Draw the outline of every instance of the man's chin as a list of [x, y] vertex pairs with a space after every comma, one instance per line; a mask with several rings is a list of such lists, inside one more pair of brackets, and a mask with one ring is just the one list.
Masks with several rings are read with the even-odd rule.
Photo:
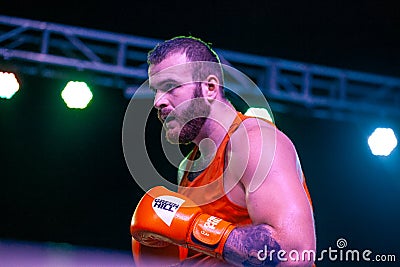
[[166, 140], [171, 144], [175, 144], [173, 145], [180, 144], [177, 138], [172, 138], [166, 137]]
[[174, 144], [179, 144], [179, 134], [176, 133], [170, 130], [167, 130], [166, 133], [166, 139], [169, 143]]
[[166, 135], [166, 139], [169, 143], [174, 144], [183, 144], [185, 145], [190, 143], [194, 140], [187, 140], [187, 138], [177, 135], [179, 134], [174, 133], [170, 133], [167, 131]]

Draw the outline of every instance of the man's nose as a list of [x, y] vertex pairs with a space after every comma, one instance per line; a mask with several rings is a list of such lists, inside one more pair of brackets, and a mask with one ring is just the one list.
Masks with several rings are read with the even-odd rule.
[[168, 103], [167, 93], [166, 92], [158, 91], [155, 96], [153, 106], [157, 109], [161, 109], [167, 106], [168, 106], [169, 101]]

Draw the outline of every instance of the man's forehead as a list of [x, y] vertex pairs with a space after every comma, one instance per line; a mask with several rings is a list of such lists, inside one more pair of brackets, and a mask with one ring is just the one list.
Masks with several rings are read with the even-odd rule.
[[178, 52], [169, 55], [163, 60], [160, 63], [156, 64], [151, 64], [149, 67], [149, 76], [153, 76], [155, 74], [167, 69], [173, 69], [170, 67], [176, 66], [183, 65], [188, 62], [189, 62], [186, 56], [186, 53], [182, 53]]
[[181, 84], [187, 83], [192, 81], [192, 71], [191, 62], [188, 61], [185, 54], [180, 53], [176, 53], [169, 56], [162, 61], [158, 64], [150, 65], [149, 68], [149, 81], [151, 87], [157, 87], [166, 82], [173, 80]]

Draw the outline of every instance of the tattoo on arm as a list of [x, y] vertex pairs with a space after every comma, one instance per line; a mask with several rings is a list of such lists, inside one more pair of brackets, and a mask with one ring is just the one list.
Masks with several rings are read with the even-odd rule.
[[223, 256], [226, 261], [232, 264], [242, 266], [275, 266], [280, 262], [277, 258], [277, 253], [281, 248], [277, 241], [271, 236], [271, 232], [266, 225], [260, 224], [262, 225], [255, 225], [243, 227], [239, 227], [233, 230], [229, 236], [223, 250]]

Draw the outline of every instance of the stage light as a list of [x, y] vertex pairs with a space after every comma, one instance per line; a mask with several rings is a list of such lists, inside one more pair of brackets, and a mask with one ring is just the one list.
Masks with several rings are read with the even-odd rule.
[[272, 116], [270, 114], [267, 109], [263, 108], [259, 108], [251, 107], [246, 111], [245, 115], [249, 116], [253, 116], [265, 119], [269, 121], [273, 122]]
[[0, 98], [4, 98], [9, 99], [19, 90], [19, 84], [14, 74], [5, 72], [0, 72]]
[[64, 101], [69, 108], [84, 109], [92, 99], [93, 95], [90, 89], [85, 82], [73, 81], [69, 81], [64, 89], [61, 94], [62, 97]]
[[393, 130], [390, 128], [376, 128], [373, 133], [372, 133], [368, 139], [368, 143], [370, 148], [373, 155], [380, 156], [386, 156], [390, 155], [390, 154], [397, 145], [397, 140]]

